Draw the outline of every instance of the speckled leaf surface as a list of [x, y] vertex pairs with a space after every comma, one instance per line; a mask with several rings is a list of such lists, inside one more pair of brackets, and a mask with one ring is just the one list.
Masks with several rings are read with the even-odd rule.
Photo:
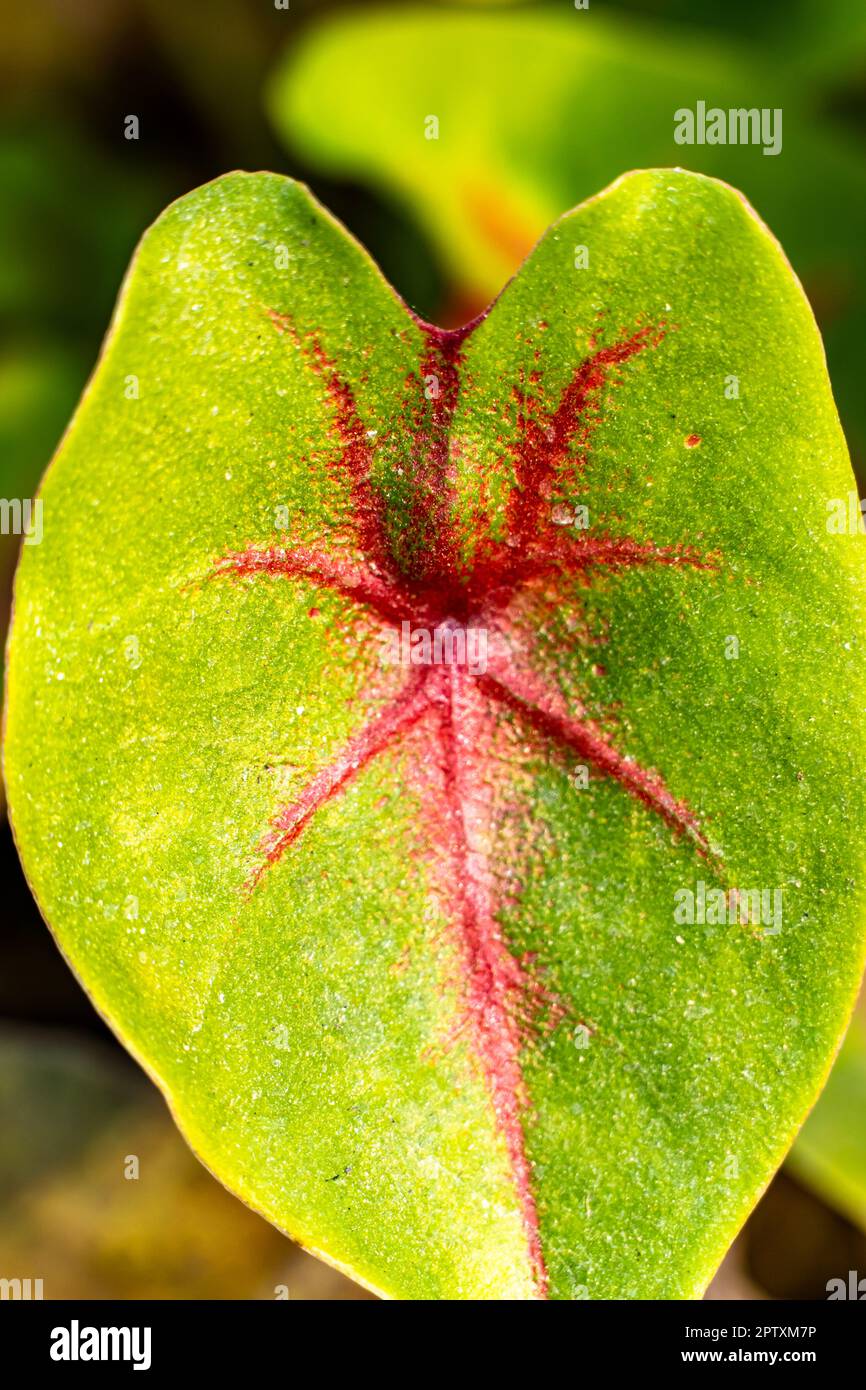
[[229, 175], [173, 204], [142, 241], [100, 363], [43, 486], [44, 541], [22, 554], [10, 647], [5, 765], [14, 833], [41, 909], [96, 1004], [163, 1089], [190, 1144], [227, 1185], [289, 1233], [387, 1296], [447, 1298], [697, 1296], [788, 1145], [824, 1078], [852, 1002], [863, 959], [863, 537], [828, 530], [828, 503], [847, 497], [852, 479], [812, 315], [779, 247], [734, 191], [700, 176], [655, 171], [631, 175], [555, 224], [483, 319], [451, 334], [414, 320], [360, 249], [297, 184], [273, 175]]

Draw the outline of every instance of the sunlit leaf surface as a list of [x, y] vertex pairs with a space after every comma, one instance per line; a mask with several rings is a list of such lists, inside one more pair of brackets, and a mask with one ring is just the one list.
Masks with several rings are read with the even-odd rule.
[[176, 202], [145, 237], [128, 278], [102, 361], [43, 485], [45, 539], [22, 554], [10, 651], [5, 765], [14, 831], [38, 902], [93, 1000], [162, 1088], [193, 1147], [230, 1188], [294, 1236], [380, 1292], [400, 1297], [685, 1297], [700, 1293], [815, 1098], [848, 1016], [863, 957], [863, 536], [846, 533], [851, 473], [811, 312], [778, 246], [736, 192], [700, 176], [662, 170], [631, 175], [555, 224], [484, 318], [450, 334], [413, 319], [362, 251], [301, 187], [275, 175], [230, 175]]

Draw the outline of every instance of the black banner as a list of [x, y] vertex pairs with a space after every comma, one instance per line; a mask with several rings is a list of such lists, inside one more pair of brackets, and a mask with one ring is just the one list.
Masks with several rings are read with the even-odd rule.
[[[370, 1302], [291, 1303], [5, 1301], [0, 1304], [0, 1320], [6, 1364], [60, 1378], [93, 1376], [108, 1368], [112, 1374], [218, 1373], [222, 1378], [282, 1367], [284, 1374], [295, 1375], [299, 1355], [314, 1353], [332, 1375], [344, 1360], [353, 1370], [369, 1367], [382, 1333], [418, 1328], [421, 1337], [444, 1349], [453, 1309], [381, 1305], [378, 1313]], [[858, 1362], [866, 1324], [857, 1289], [854, 1298], [840, 1295], [826, 1302], [576, 1303], [527, 1309], [522, 1331], [536, 1335], [543, 1328], [545, 1365], [566, 1354], [578, 1369], [600, 1362], [610, 1371], [684, 1368], [761, 1366], [770, 1371], [798, 1364], [833, 1373]], [[522, 1332], [493, 1305], [472, 1315], [472, 1338], [460, 1354], [477, 1347], [477, 1363], [488, 1364], [491, 1351], [504, 1351]], [[554, 1339], [568, 1338], [558, 1350]], [[343, 1317], [351, 1321], [340, 1335]], [[424, 1344], [417, 1342], [412, 1362]]]

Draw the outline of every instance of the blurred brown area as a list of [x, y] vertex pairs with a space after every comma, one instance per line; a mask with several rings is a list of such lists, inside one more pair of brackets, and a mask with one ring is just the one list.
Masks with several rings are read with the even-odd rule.
[[861, 1270], [866, 1266], [866, 1236], [782, 1171], [776, 1176], [721, 1265], [705, 1296], [709, 1300], [826, 1300], [828, 1282], [852, 1269]]
[[0, 1268], [6, 1277], [42, 1278], [44, 1298], [117, 1299], [361, 1299], [371, 1297], [353, 1282], [305, 1252], [227, 1192], [195, 1158], [181, 1138], [157, 1092], [122, 1054], [65, 1032], [8, 1027], [0, 1031]]

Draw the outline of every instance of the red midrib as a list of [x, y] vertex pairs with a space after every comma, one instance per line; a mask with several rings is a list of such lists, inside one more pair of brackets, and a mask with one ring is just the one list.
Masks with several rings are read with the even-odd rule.
[[459, 925], [464, 966], [464, 1005], [473, 1026], [476, 1052], [486, 1077], [498, 1126], [505, 1143], [524, 1228], [533, 1275], [540, 1297], [546, 1297], [548, 1283], [522, 1119], [528, 1101], [520, 1061], [521, 1039], [518, 1021], [526, 985], [523, 969], [507, 947], [496, 914], [485, 850], [472, 844], [471, 811], [477, 804], [468, 752], [477, 731], [470, 726], [467, 707], [473, 696], [470, 684], [460, 667], [446, 668], [442, 720], [443, 768], [448, 815], [448, 839], [455, 884], [453, 915]]
[[[401, 426], [409, 433], [414, 498], [409, 527], [424, 539], [410, 583], [394, 565], [382, 497], [372, 485], [373, 449], [349, 388], [313, 333], [303, 337], [288, 317], [270, 311], [274, 326], [291, 340], [322, 383], [333, 410], [340, 455], [331, 465], [349, 492], [348, 518], [337, 534], [354, 536], [354, 555], [345, 546], [254, 546], [219, 559], [214, 573], [303, 579], [360, 605], [386, 629], [407, 621], [433, 626], [449, 617], [464, 622], [474, 614], [497, 628], [517, 590], [535, 582], [588, 581], [593, 570], [656, 565], [713, 570], [718, 562], [691, 549], [605, 535], [552, 536], [543, 516], [551, 489], [567, 468], [579, 482], [608, 371], [663, 340], [664, 328], [643, 327], [580, 362], [547, 420], [538, 371], [530, 376], [531, 391], [516, 391], [519, 437], [512, 449], [514, 483], [506, 505], [507, 541], [490, 543], [489, 518], [478, 512], [475, 529], [477, 545], [471, 573], [460, 573], [465, 562], [452, 511], [456, 489], [450, 430], [458, 398], [463, 344], [474, 325], [450, 333], [419, 323], [427, 344], [419, 366], [421, 391], [431, 375], [439, 378], [440, 394], [413, 406], [411, 378]], [[295, 801], [277, 813], [259, 846], [259, 864], [246, 884], [249, 892], [300, 836], [320, 808], [342, 792], [357, 773], [429, 717], [438, 727], [442, 803], [430, 843], [452, 867], [440, 889], [448, 903], [460, 959], [462, 1008], [503, 1141], [522, 1218], [530, 1265], [539, 1296], [546, 1296], [548, 1283], [524, 1130], [527, 1095], [520, 1058], [525, 1042], [521, 1023], [530, 1007], [551, 999], [527, 965], [511, 953], [498, 920], [492, 872], [478, 821], [492, 822], [479, 790], [485, 781], [477, 767], [488, 703], [508, 710], [548, 744], [588, 762], [690, 840], [700, 855], [712, 856], [695, 814], [669, 791], [660, 775], [623, 755], [582, 709], [572, 714], [558, 689], [515, 660], [507, 640], [486, 674], [473, 676], [460, 665], [414, 669], [405, 686], [307, 783]], [[553, 1025], [564, 1012], [554, 1000]]]

